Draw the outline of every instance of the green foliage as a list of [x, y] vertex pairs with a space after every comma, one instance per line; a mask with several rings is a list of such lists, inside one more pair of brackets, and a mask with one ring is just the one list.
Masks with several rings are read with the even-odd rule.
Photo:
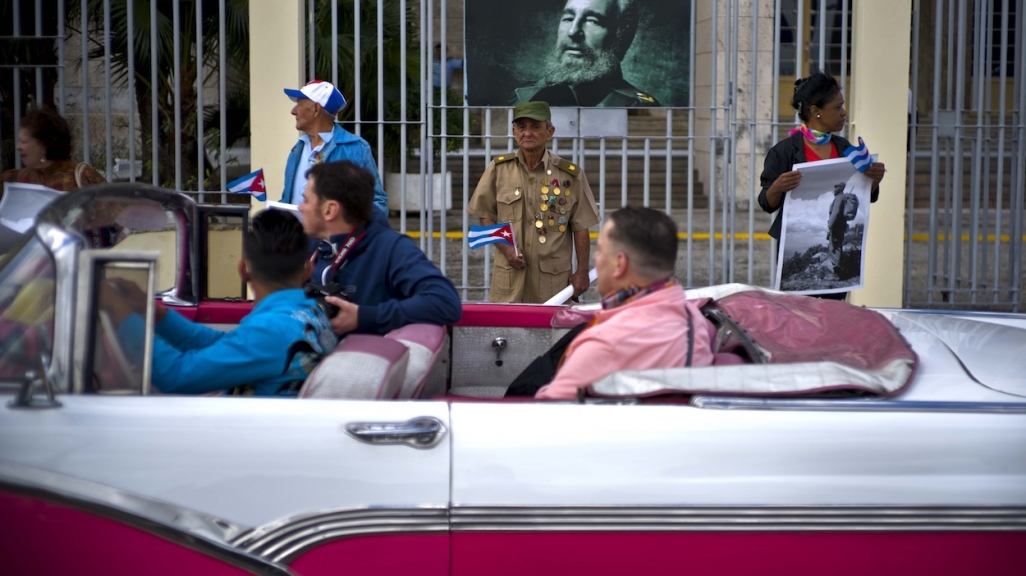
[[[134, 71], [135, 96], [139, 117], [140, 141], [148, 144], [157, 140], [159, 153], [158, 165], [161, 184], [174, 186], [176, 162], [182, 173], [183, 186], [197, 186], [199, 170], [196, 121], [198, 100], [196, 88], [198, 74], [201, 84], [216, 80], [219, 68], [219, 2], [195, 0], [181, 0], [177, 2], [179, 8], [178, 31], [175, 35], [173, 2], [157, 2], [155, 33], [151, 26], [151, 3], [147, 0], [114, 0], [109, 4], [111, 28], [109, 33], [113, 87], [128, 88], [129, 73]], [[225, 4], [225, 57], [230, 87], [228, 99], [235, 102], [246, 101], [237, 91], [248, 89], [231, 80], [248, 76], [248, 0], [227, 0]], [[105, 54], [103, 27], [105, 17], [103, 0], [89, 0], [86, 8], [91, 30], [87, 31], [90, 58], [102, 59]], [[229, 134], [229, 145], [248, 135], [248, 109], [228, 109], [230, 126], [236, 131]], [[206, 120], [214, 106], [205, 106], [204, 139], [219, 144], [218, 123], [209, 124]], [[181, 104], [180, 119], [182, 149], [178, 159], [175, 153], [175, 94]], [[66, 24], [70, 30], [80, 32], [80, 6], [76, 3], [70, 7]], [[197, 36], [196, 5], [200, 8], [200, 34], [202, 38], [202, 62], [197, 61], [196, 40]], [[157, 118], [158, 134], [150, 134], [153, 115]], [[133, 27], [128, 28], [128, 6], [133, 8]], [[148, 181], [153, 167], [150, 161], [142, 180]], [[208, 159], [202, 168], [205, 175], [213, 173]], [[153, 57], [157, 64], [156, 78], [150, 76]], [[217, 182], [205, 176], [206, 187], [217, 187]], [[151, 96], [157, 93], [157, 108], [153, 111]], [[129, 37], [134, 51], [129, 67]], [[180, 78], [175, 77], [175, 61], [179, 66]]]

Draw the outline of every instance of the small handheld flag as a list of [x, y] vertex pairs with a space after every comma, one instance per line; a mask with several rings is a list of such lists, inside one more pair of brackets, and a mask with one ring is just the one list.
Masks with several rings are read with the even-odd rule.
[[516, 247], [515, 239], [512, 227], [510, 223], [502, 223], [498, 224], [490, 225], [471, 226], [468, 235], [468, 242], [471, 249], [475, 249], [480, 246], [496, 243], [505, 243]]
[[266, 187], [262, 168], [256, 171], [239, 178], [227, 184], [228, 192], [233, 193], [247, 193], [253, 195], [257, 200], [266, 201]]
[[852, 145], [842, 153], [848, 158], [859, 172], [864, 172], [872, 165], [872, 158], [862, 138], [858, 136], [858, 146]]

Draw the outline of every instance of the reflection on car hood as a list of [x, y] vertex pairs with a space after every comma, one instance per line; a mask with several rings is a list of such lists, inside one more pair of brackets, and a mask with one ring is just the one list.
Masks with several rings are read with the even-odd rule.
[[1006, 393], [1026, 397], [1026, 319], [1021, 322], [1023, 328], [971, 318], [925, 312], [895, 312], [891, 320], [901, 328], [899, 318], [909, 322], [933, 335], [950, 349], [973, 379], [986, 387]]

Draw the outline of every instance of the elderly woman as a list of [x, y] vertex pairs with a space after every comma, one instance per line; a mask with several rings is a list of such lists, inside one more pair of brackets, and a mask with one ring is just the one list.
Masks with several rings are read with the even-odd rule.
[[70, 191], [79, 187], [107, 182], [103, 176], [86, 163], [77, 163], [71, 160], [71, 134], [68, 122], [53, 109], [43, 108], [30, 113], [23, 119], [19, 133], [17, 149], [24, 167], [20, 169], [9, 169], [0, 176], [0, 182], [15, 182], [39, 184], [61, 191]]
[[[845, 100], [836, 79], [825, 73], [819, 73], [796, 80], [792, 104], [802, 122], [801, 126], [790, 131], [789, 136], [775, 145], [767, 154], [761, 178], [761, 190], [758, 197], [759, 204], [766, 213], [778, 212], [769, 229], [769, 235], [779, 241], [781, 230], [781, 210], [787, 193], [799, 185], [802, 175], [800, 171], [792, 169], [794, 164], [838, 158], [851, 145], [849, 141], [832, 133], [843, 130], [847, 115], [844, 105]], [[879, 185], [885, 173], [884, 163], [874, 162], [864, 174], [872, 180], [871, 202], [876, 202], [879, 194]], [[825, 298], [844, 300], [847, 293], [821, 295]]]

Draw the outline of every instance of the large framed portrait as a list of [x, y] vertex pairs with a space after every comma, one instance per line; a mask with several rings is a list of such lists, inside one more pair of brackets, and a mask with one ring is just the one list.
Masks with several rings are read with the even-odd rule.
[[525, 0], [509, 3], [490, 0], [465, 0], [465, 52], [468, 103], [473, 106], [510, 106], [520, 101], [543, 100], [553, 106], [614, 107], [684, 107], [688, 102], [690, 31], [690, 2], [685, 0]]

